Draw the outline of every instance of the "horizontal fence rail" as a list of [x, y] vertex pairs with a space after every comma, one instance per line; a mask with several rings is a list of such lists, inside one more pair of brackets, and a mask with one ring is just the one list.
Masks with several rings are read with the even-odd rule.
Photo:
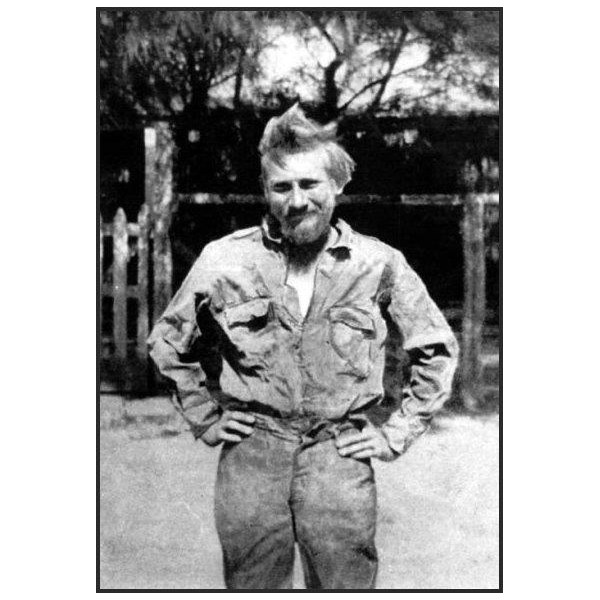
[[[385, 196], [368, 194], [339, 195], [336, 202], [341, 205], [364, 204], [391, 205], [418, 206], [459, 206], [464, 204], [466, 195], [454, 194], [410, 195], [389, 195]], [[263, 195], [257, 194], [230, 194], [200, 193], [188, 194], [180, 193], [175, 195], [177, 202], [200, 205], [232, 205], [263, 204], [265, 200]], [[485, 205], [499, 205], [499, 193], [479, 193], [472, 195], [477, 197], [479, 202]]]

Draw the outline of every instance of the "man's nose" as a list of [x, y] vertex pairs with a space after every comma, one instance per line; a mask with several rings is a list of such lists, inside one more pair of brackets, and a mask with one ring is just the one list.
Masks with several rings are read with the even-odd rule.
[[307, 203], [306, 192], [299, 187], [301, 186], [294, 184], [290, 193], [289, 206], [296, 209], [303, 208]]

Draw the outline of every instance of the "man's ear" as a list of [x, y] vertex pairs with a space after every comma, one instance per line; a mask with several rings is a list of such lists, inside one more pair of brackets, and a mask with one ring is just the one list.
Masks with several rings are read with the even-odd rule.
[[345, 184], [339, 184], [334, 180], [332, 178], [331, 183], [335, 190], [336, 196], [342, 194], [345, 187]]

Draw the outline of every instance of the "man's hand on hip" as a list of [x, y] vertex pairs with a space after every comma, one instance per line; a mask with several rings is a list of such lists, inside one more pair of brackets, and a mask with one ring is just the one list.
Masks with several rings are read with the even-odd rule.
[[351, 457], [356, 459], [375, 458], [385, 461], [390, 461], [397, 457], [390, 447], [386, 437], [380, 430], [369, 422], [361, 431], [347, 434], [342, 434], [336, 441], [336, 446], [340, 455], [346, 457]]
[[253, 425], [256, 419], [253, 415], [238, 411], [231, 411], [225, 410], [218, 421], [208, 428], [201, 437], [204, 442], [210, 446], [215, 446], [221, 442], [227, 441], [237, 443], [254, 432]]

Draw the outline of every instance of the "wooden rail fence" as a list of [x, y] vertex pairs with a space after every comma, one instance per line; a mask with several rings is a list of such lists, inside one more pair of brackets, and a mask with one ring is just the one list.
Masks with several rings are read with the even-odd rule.
[[[146, 356], [146, 340], [149, 328], [148, 311], [148, 209], [145, 205], [139, 215], [137, 223], [128, 223], [123, 209], [119, 208], [112, 223], [108, 224], [101, 223], [101, 233], [100, 252], [102, 268], [102, 298], [112, 300], [112, 330], [108, 341], [114, 344], [115, 356], [125, 360], [129, 354], [128, 346], [131, 341], [128, 337], [127, 300], [136, 299], [137, 311], [135, 345], [135, 354], [142, 358]], [[107, 239], [112, 241], [112, 263], [105, 268], [105, 243]], [[134, 273], [134, 283], [128, 277], [129, 265], [133, 258], [137, 258]], [[129, 248], [132, 241], [134, 248]]]
[[149, 256], [148, 207], [144, 206], [139, 215], [137, 223], [128, 223], [123, 208], [118, 209], [112, 223], [100, 223], [101, 304], [101, 318], [102, 364], [115, 388], [123, 390], [147, 387], [148, 365], [146, 344], [149, 328]]
[[151, 229], [150, 210], [145, 204], [138, 215], [137, 222], [128, 222], [124, 210], [118, 209], [112, 222], [100, 224], [101, 305], [100, 316], [101, 350], [103, 374], [109, 376], [104, 378], [104, 391], [116, 390], [142, 393], [152, 387], [152, 372], [149, 368], [147, 340], [153, 321], [162, 313], [171, 294], [171, 270], [163, 270], [164, 262], [171, 263], [170, 245], [161, 248], [160, 261], [154, 257], [157, 234]]

